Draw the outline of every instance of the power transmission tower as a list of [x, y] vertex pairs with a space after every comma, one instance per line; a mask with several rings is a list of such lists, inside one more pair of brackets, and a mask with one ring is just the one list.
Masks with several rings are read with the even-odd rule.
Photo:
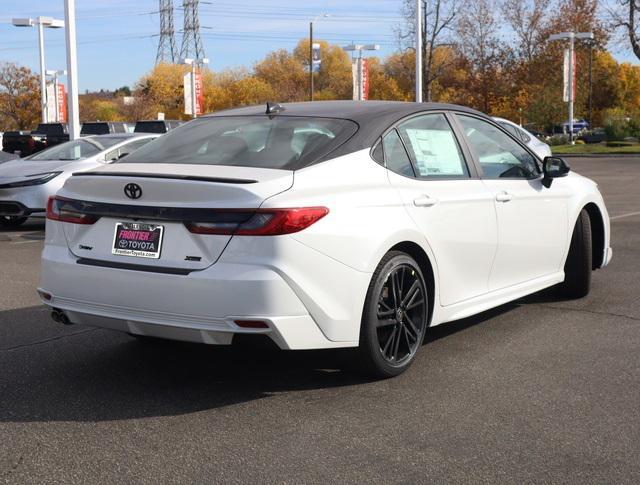
[[173, 18], [174, 9], [173, 6], [173, 0], [159, 0], [160, 26], [160, 34], [156, 60], [156, 64], [163, 62], [175, 63], [178, 54], [176, 46]]
[[180, 57], [183, 59], [188, 58], [192, 58], [199, 61], [205, 58], [205, 55], [200, 34], [200, 27], [198, 11], [199, 7], [199, 0], [183, 0], [184, 16], [183, 36]]

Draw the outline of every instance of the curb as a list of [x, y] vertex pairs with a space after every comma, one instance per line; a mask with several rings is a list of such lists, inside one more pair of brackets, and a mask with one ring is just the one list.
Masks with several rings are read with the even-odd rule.
[[636, 158], [640, 159], [640, 152], [638, 153], [607, 153], [599, 154], [582, 153], [572, 153], [564, 154], [560, 153], [556, 154], [553, 154], [553, 156], [558, 156], [564, 158]]

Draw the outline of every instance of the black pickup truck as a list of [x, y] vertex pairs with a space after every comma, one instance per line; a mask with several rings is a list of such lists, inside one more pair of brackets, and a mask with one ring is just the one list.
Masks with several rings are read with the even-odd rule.
[[34, 131], [12, 131], [4, 133], [2, 143], [2, 150], [9, 153], [19, 154], [22, 158], [40, 151], [44, 149], [70, 140], [66, 123], [41, 123]]

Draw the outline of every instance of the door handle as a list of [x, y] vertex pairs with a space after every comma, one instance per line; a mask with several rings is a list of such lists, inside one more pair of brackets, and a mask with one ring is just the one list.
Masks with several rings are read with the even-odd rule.
[[495, 195], [495, 197], [496, 201], [501, 202], [507, 202], [511, 201], [513, 196], [509, 193], [505, 191], [503, 191]]
[[427, 195], [423, 195], [423, 196], [416, 198], [413, 202], [416, 207], [429, 207], [433, 206], [438, 203], [438, 199], [434, 198], [431, 197]]

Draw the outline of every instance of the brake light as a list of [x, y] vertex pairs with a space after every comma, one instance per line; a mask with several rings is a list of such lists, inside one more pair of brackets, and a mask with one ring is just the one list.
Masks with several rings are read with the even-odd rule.
[[100, 217], [82, 212], [82, 208], [80, 206], [81, 202], [57, 196], [53, 196], [48, 199], [46, 218], [51, 220], [76, 224], [90, 225], [95, 223]]
[[[246, 216], [244, 222], [189, 222], [184, 224], [190, 232], [199, 234], [254, 236], [269, 236], [290, 234], [304, 230], [328, 214], [329, 210], [325, 207], [307, 207], [303, 208], [269, 209], [260, 209]], [[240, 214], [236, 211], [228, 211], [232, 214]]]

